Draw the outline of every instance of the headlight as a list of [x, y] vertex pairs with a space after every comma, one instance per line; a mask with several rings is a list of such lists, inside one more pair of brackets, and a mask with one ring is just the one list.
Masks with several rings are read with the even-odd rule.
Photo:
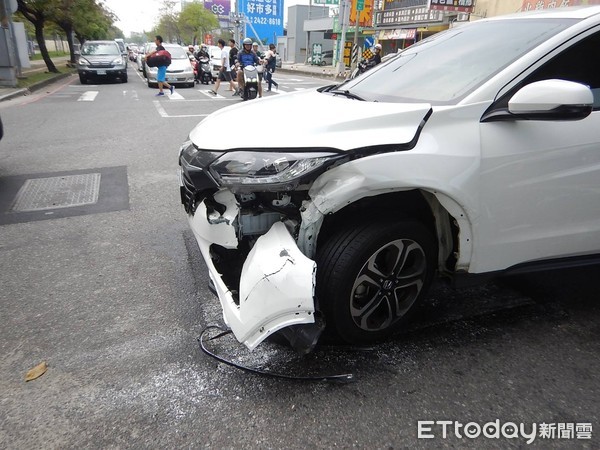
[[84, 66], [88, 66], [91, 64], [85, 58], [81, 57], [80, 57], [78, 61], [78, 64]]
[[307, 176], [311, 173], [315, 177], [328, 166], [343, 156], [337, 153], [325, 152], [298, 153], [268, 152], [246, 152], [238, 151], [224, 154], [210, 165], [210, 170], [214, 178], [220, 185], [239, 188], [262, 187], [271, 190], [292, 190]]
[[124, 64], [122, 57], [118, 57], [120, 58], [116, 58], [110, 63], [113, 65], [120, 65]]

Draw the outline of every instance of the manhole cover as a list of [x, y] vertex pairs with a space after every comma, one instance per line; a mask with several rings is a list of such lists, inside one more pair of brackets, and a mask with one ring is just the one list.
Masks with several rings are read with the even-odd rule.
[[18, 193], [12, 210], [20, 212], [46, 210], [94, 204], [97, 203], [99, 194], [101, 173], [89, 173], [85, 174], [31, 179], [26, 180]]

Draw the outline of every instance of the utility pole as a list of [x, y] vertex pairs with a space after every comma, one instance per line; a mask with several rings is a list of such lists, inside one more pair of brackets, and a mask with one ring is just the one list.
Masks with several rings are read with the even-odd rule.
[[349, 18], [350, 9], [351, 5], [350, 0], [340, 0], [339, 18], [342, 31], [340, 43], [338, 50], [339, 58], [335, 74], [336, 79], [340, 73], [345, 72], [344, 57], [344, 53], [346, 37], [347, 30]]
[[17, 0], [0, 0], [0, 85], [15, 87], [17, 84], [17, 72], [20, 76], [21, 69], [17, 47], [17, 41], [14, 32], [14, 27], [11, 18], [12, 14], [17, 10]]
[[[359, 25], [360, 13], [364, 8], [364, 0], [356, 0], [356, 5], [355, 26], [353, 46], [351, 56], [351, 70], [357, 67], [358, 61], [358, 41]], [[356, 51], [356, 59], [353, 58]]]

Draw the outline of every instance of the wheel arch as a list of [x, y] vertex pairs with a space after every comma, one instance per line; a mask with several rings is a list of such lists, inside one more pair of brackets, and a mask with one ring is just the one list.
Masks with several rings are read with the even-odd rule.
[[437, 244], [438, 260], [438, 272], [451, 276], [458, 271], [467, 270], [471, 255], [471, 245], [472, 241], [471, 228], [467, 215], [457, 202], [446, 195], [421, 189], [412, 189], [363, 197], [332, 213], [325, 216], [318, 235], [317, 248], [340, 227], [352, 221], [376, 221], [394, 219], [398, 220], [411, 218], [416, 219], [425, 225], [435, 238]]

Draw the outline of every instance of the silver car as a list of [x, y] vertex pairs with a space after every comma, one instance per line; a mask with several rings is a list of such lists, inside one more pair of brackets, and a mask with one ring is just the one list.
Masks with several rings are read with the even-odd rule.
[[[169, 84], [182, 84], [191, 87], [195, 87], [195, 79], [193, 69], [186, 50], [181, 46], [174, 44], [163, 44], [163, 46], [171, 55], [171, 64], [167, 67], [166, 80]], [[148, 87], [152, 87], [157, 86], [157, 74], [158, 68], [145, 66]]]

